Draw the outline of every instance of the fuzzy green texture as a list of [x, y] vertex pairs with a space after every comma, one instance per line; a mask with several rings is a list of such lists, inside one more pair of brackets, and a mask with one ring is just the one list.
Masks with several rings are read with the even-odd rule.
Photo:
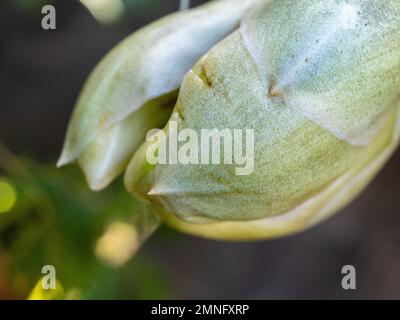
[[[400, 0], [262, 0], [246, 1], [226, 0], [211, 3], [196, 10], [166, 18], [143, 29], [124, 42], [103, 61], [88, 82], [74, 115], [61, 162], [79, 157], [86, 174], [96, 176], [108, 153], [119, 167], [107, 177], [107, 183], [126, 168], [125, 183], [129, 191], [149, 204], [163, 221], [184, 232], [215, 239], [236, 240], [250, 240], [282, 236], [302, 230], [333, 214], [353, 200], [368, 184], [390, 157], [400, 141]], [[239, 177], [233, 165], [150, 165], [145, 157], [151, 142], [144, 142], [136, 152], [126, 170], [127, 160], [149, 129], [164, 121], [167, 115], [178, 124], [178, 130], [193, 129], [200, 135], [201, 129], [254, 129], [254, 173]], [[154, 116], [163, 105], [171, 106], [175, 96], [165, 105], [164, 97], [180, 87], [179, 95], [172, 113], [166, 112], [155, 121]], [[199, 26], [193, 25], [193, 15], [203, 15]], [[192, 39], [193, 33], [202, 36], [202, 45]], [[162, 44], [154, 47], [153, 32]], [[189, 32], [173, 33], [179, 27]], [[110, 129], [118, 122], [119, 129]], [[102, 143], [101, 134], [105, 137], [106, 144]], [[168, 136], [168, 123], [164, 130]], [[137, 139], [130, 138], [136, 132]], [[100, 177], [108, 176], [100, 171]]]
[[[170, 99], [179, 88], [184, 76], [198, 59], [220, 40], [238, 27], [241, 15], [246, 7], [242, 0], [219, 0], [195, 9], [173, 14], [159, 20], [141, 29], [124, 40], [103, 59], [91, 74], [78, 100], [69, 126], [63, 151], [58, 164], [62, 166], [78, 159], [87, 177], [89, 184], [93, 190], [102, 190], [117, 176], [122, 173], [137, 147], [142, 142], [147, 131], [155, 127], [162, 127], [166, 122], [176, 100]], [[168, 102], [161, 98], [169, 94]]]
[[400, 1], [297, 1], [281, 0], [277, 1], [259, 1], [243, 19], [241, 29], [223, 40], [198, 62], [184, 80], [172, 120], [179, 123], [179, 129], [230, 128], [255, 129], [255, 172], [248, 176], [235, 176], [235, 167], [220, 165], [158, 165], [150, 168], [146, 162], [147, 143], [137, 152], [128, 168], [125, 179], [127, 187], [133, 193], [151, 201], [152, 206], [165, 220], [184, 231], [213, 238], [232, 239], [263, 238], [282, 235], [303, 229], [347, 204], [364, 188], [398, 144], [398, 135], [394, 133], [398, 117], [397, 104], [400, 92]]

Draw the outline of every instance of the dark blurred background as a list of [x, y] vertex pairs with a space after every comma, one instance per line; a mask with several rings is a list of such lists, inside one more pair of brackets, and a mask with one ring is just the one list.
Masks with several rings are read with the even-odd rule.
[[[0, 147], [0, 178], [15, 190], [17, 200], [12, 210], [0, 214], [0, 299], [26, 298], [40, 278], [41, 265], [54, 263], [59, 271], [58, 275], [68, 298], [135, 298], [224, 299], [360, 299], [400, 299], [400, 199], [399, 194], [400, 150], [362, 196], [338, 215], [304, 233], [279, 240], [251, 243], [231, 243], [210, 241], [181, 235], [163, 226], [141, 249], [135, 258], [120, 268], [111, 267], [101, 263], [93, 252], [98, 239], [114, 219], [129, 220], [128, 212], [134, 212], [138, 205], [122, 190], [121, 181], [117, 181], [110, 190], [100, 194], [94, 194], [88, 191], [79, 170], [72, 168], [56, 170], [54, 164], [61, 149], [65, 132], [74, 103], [87, 76], [97, 63], [115, 44], [140, 27], [179, 8], [179, 0], [126, 0], [124, 13], [111, 21], [99, 21], [77, 0], [1, 0], [0, 7], [0, 140], [6, 147]], [[45, 4], [54, 4], [57, 11], [57, 29], [45, 31], [41, 27], [41, 7]], [[344, 265], [354, 265], [357, 271], [357, 290], [344, 291], [341, 286], [341, 270]], [[191, 1], [193, 6], [206, 1]]]

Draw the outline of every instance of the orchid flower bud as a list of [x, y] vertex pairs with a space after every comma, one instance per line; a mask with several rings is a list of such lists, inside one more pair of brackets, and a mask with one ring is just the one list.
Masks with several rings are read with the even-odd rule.
[[[135, 154], [126, 172], [125, 184], [133, 194], [148, 202], [165, 222], [182, 231], [196, 235], [216, 239], [247, 240], [277, 237], [300, 231], [328, 217], [346, 205], [362, 191], [379, 171], [399, 144], [400, 136], [400, 2], [396, 0], [261, 0], [253, 3], [242, 21], [240, 29], [228, 36], [203, 56], [186, 76], [181, 86], [179, 97], [171, 118], [164, 130], [142, 145]], [[246, 175], [238, 175], [237, 167], [224, 163], [205, 163], [201, 161], [204, 151], [194, 146], [194, 137], [201, 137], [204, 129], [211, 130], [253, 130], [254, 141], [240, 141], [241, 151], [253, 143], [253, 171]], [[148, 157], [150, 149], [158, 148], [158, 154], [176, 144], [174, 133], [186, 131], [195, 132], [185, 141], [189, 162], [150, 163]], [[220, 147], [232, 145], [232, 140], [225, 139]]]
[[64, 148], [58, 165], [61, 166], [78, 160], [87, 178], [90, 187], [94, 190], [101, 190], [123, 171], [137, 148], [144, 140], [147, 131], [155, 127], [164, 126], [176, 101], [177, 92], [185, 74], [203, 54], [232, 31], [237, 28], [245, 7], [245, 0], [221, 0], [212, 2], [199, 8], [170, 15], [134, 33], [114, 49], [103, 59], [90, 76], [78, 101], [70, 123]]

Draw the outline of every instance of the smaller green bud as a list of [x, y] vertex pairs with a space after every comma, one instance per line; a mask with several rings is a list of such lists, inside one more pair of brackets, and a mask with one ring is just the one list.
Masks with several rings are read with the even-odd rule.
[[149, 129], [164, 126], [176, 101], [176, 95], [184, 76], [198, 59], [219, 41], [238, 27], [242, 14], [246, 7], [246, 1], [238, 0], [220, 0], [189, 10], [173, 14], [159, 20], [134, 33], [115, 48], [100, 62], [89, 78], [78, 101], [69, 126], [65, 143], [58, 165], [61, 166], [78, 160], [86, 175], [90, 186], [94, 190], [100, 190], [104, 188], [124, 170], [129, 160]]

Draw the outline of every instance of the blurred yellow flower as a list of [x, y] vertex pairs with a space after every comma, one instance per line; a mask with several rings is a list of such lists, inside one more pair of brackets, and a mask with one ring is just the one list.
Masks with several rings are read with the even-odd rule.
[[65, 294], [64, 289], [60, 282], [57, 279], [55, 289], [45, 289], [43, 286], [43, 278], [41, 278], [37, 283], [31, 292], [28, 298], [28, 300], [64, 300], [65, 298]]

